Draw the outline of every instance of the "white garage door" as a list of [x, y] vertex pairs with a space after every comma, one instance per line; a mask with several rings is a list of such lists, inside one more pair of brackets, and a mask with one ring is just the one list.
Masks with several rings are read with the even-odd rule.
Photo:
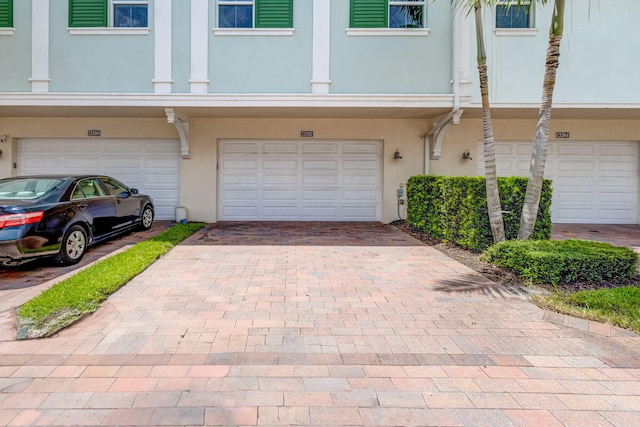
[[179, 140], [143, 140], [71, 139], [23, 139], [18, 142], [18, 175], [49, 174], [103, 174], [111, 176], [153, 198], [156, 210], [156, 219], [175, 219], [175, 208], [178, 204], [179, 184]]
[[[553, 179], [552, 218], [553, 223], [638, 224], [638, 181], [639, 177], [638, 164], [639, 151], [637, 142], [550, 142], [545, 170], [545, 178]], [[531, 142], [497, 142], [496, 148], [497, 171], [500, 176], [528, 176], [532, 145]], [[479, 164], [479, 174], [483, 174], [481, 160]]]
[[218, 216], [220, 220], [303, 220], [326, 221], [381, 221], [381, 143], [377, 141], [336, 141], [220, 140], [219, 145], [219, 163]]

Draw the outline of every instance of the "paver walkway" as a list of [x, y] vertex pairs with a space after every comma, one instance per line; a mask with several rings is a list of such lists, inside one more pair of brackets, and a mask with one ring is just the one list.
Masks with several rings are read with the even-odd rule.
[[504, 426], [636, 426], [640, 424], [640, 336], [621, 329], [547, 313], [530, 303], [524, 295], [508, 291], [390, 226], [375, 224], [221, 224], [210, 225], [183, 243], [111, 297], [97, 313], [55, 337], [39, 341], [0, 342], [0, 425], [305, 425], [348, 426], [371, 425]]

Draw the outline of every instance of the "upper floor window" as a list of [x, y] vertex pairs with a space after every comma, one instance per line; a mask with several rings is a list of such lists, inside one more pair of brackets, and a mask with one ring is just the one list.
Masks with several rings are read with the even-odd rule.
[[293, 28], [293, 0], [218, 0], [218, 28]]
[[148, 28], [148, 0], [69, 0], [69, 27], [82, 27], [86, 28], [97, 27], [140, 28]]
[[426, 0], [351, 0], [350, 7], [350, 28], [426, 28]]
[[533, 22], [532, 3], [529, 1], [522, 1], [518, 6], [518, 2], [514, 0], [502, 0], [496, 6], [496, 28], [500, 29], [509, 28], [533, 28]]
[[13, 27], [13, 0], [0, 0], [0, 27], [5, 28], [9, 28]]

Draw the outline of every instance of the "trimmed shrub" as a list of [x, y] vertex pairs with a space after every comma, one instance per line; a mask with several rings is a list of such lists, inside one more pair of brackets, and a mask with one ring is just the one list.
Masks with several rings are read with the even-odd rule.
[[566, 240], [560, 241], [538, 240], [512, 240], [499, 243], [487, 249], [481, 259], [509, 270], [532, 282], [553, 285], [575, 283], [608, 283], [623, 284], [628, 282], [637, 272], [638, 256], [633, 250], [625, 247], [617, 247], [607, 243], [582, 240]]
[[[436, 239], [454, 243], [469, 250], [482, 251], [494, 243], [489, 221], [486, 197], [485, 177], [456, 177], [423, 175], [411, 177], [407, 183], [407, 196], [408, 200], [407, 217], [408, 224], [425, 232]], [[515, 239], [517, 235], [527, 182], [527, 177], [500, 177], [498, 182], [505, 225], [505, 235], [507, 239]], [[536, 239], [549, 239], [551, 235], [551, 220], [550, 216], [551, 196], [551, 180], [544, 180], [539, 210], [533, 236]]]

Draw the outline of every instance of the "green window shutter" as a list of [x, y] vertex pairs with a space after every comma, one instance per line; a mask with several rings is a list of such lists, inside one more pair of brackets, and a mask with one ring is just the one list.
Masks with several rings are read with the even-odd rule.
[[255, 0], [255, 28], [293, 28], [293, 0]]
[[13, 27], [13, 0], [0, 0], [0, 27]]
[[108, 22], [107, 21], [108, 12], [107, 8], [108, 0], [69, 0], [69, 27], [107, 27]]
[[388, 0], [351, 0], [350, 9], [350, 28], [388, 28]]

